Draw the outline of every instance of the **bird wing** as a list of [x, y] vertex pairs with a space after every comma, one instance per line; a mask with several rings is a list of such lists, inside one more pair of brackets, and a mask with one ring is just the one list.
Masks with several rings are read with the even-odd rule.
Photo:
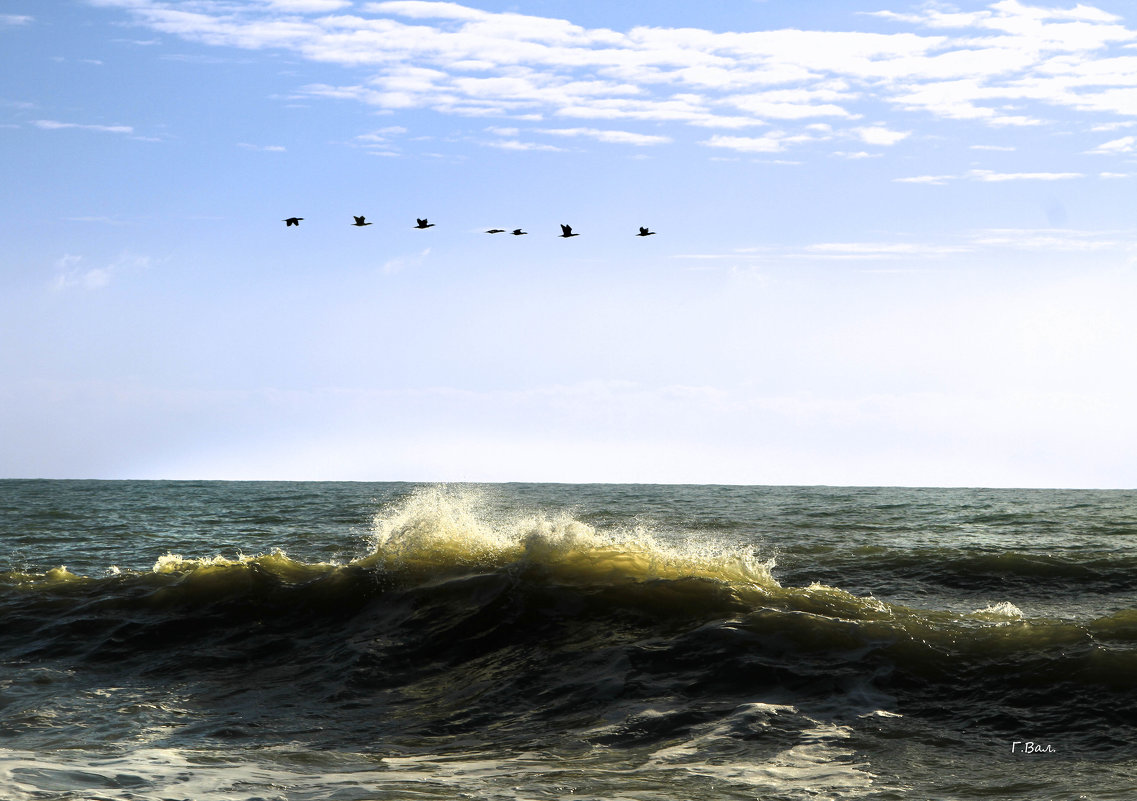
[[571, 226], [570, 226], [562, 224], [559, 226], [562, 228], [562, 232], [563, 234], [567, 234], [571, 233]]

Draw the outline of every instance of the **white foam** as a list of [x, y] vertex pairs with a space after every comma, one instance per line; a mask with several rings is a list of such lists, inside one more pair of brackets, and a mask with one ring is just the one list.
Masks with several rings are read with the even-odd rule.
[[974, 610], [967, 616], [982, 620], [989, 620], [995, 622], [1010, 622], [1023, 620], [1024, 614], [1022, 610], [1010, 602], [1004, 601], [993, 605], [989, 605], [982, 609]]
[[848, 727], [805, 719], [814, 725], [796, 735], [797, 743], [761, 762], [750, 757], [733, 759], [731, 745], [741, 727], [752, 730], [767, 728], [775, 715], [798, 714], [792, 706], [765, 704], [745, 704], [725, 718], [698, 729], [681, 744], [656, 751], [645, 767], [646, 771], [672, 770], [744, 787], [760, 797], [767, 794], [802, 793], [813, 799], [833, 801], [861, 798], [880, 789], [867, 765], [855, 761], [855, 752], [840, 743], [853, 735]]
[[758, 559], [750, 548], [692, 541], [678, 545], [664, 543], [648, 528], [641, 525], [602, 532], [566, 513], [554, 514], [494, 511], [484, 493], [470, 489], [435, 486], [419, 490], [374, 517], [372, 532], [374, 554], [359, 563], [406, 567], [422, 567], [461, 564], [494, 567], [513, 562], [535, 563], [564, 571], [642, 579], [696, 577], [777, 587], [770, 573], [774, 561]]

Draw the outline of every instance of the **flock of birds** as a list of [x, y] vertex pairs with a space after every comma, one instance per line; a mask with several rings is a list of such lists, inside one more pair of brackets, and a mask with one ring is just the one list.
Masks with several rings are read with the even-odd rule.
[[[560, 224], [561, 232], [560, 238], [568, 238], [581, 235], [573, 232], [570, 225]], [[435, 225], [424, 218], [416, 218], [416, 229], [426, 229]], [[366, 221], [365, 216], [357, 216], [353, 215], [354, 221], [353, 225], [357, 228], [373, 224]], [[305, 218], [297, 217], [291, 217], [283, 220], [287, 227], [297, 226]], [[653, 235], [657, 232], [651, 231], [646, 227], [640, 226], [637, 235], [643, 237]], [[506, 233], [506, 229], [493, 228], [484, 232], [489, 234]], [[519, 228], [508, 232], [515, 236], [525, 235], [528, 233]]]

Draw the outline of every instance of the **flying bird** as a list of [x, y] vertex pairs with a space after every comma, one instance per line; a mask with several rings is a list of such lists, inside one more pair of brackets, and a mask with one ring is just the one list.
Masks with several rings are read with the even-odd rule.
[[355, 221], [354, 225], [360, 227], [373, 224], [365, 221], [365, 216], [353, 216]]
[[420, 219], [416, 218], [417, 223], [416, 228], [421, 229], [425, 229], [430, 227], [434, 227], [434, 224], [430, 224], [426, 218]]
[[486, 233], [493, 234], [505, 232], [505, 230], [503, 229], [498, 229], [494, 228], [496, 229], [490, 229], [486, 231]]
[[522, 235], [524, 235], [528, 232], [525, 232], [521, 229], [514, 229], [511, 233], [515, 236]]
[[639, 227], [639, 233], [636, 235], [641, 237], [653, 235], [657, 232], [652, 232], [646, 227]]
[[571, 226], [567, 225], [561, 224], [562, 233], [560, 236], [563, 238], [567, 238], [575, 236], [579, 236], [579, 234], [572, 233]]
[[300, 221], [305, 218], [293, 217], [281, 220], [286, 223], [286, 227], [298, 226]]

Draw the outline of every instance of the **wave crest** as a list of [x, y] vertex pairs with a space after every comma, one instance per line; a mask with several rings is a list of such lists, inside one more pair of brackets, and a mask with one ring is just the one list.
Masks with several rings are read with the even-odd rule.
[[689, 540], [678, 543], [664, 542], [657, 533], [642, 525], [603, 532], [565, 512], [550, 515], [539, 512], [495, 513], [483, 493], [468, 489], [435, 486], [418, 490], [375, 516], [372, 527], [373, 554], [353, 564], [415, 570], [470, 568], [496, 569], [512, 564], [541, 567], [563, 577], [579, 580], [633, 580], [700, 578], [772, 588], [780, 586], [771, 575], [774, 559], [762, 560], [750, 548]]

